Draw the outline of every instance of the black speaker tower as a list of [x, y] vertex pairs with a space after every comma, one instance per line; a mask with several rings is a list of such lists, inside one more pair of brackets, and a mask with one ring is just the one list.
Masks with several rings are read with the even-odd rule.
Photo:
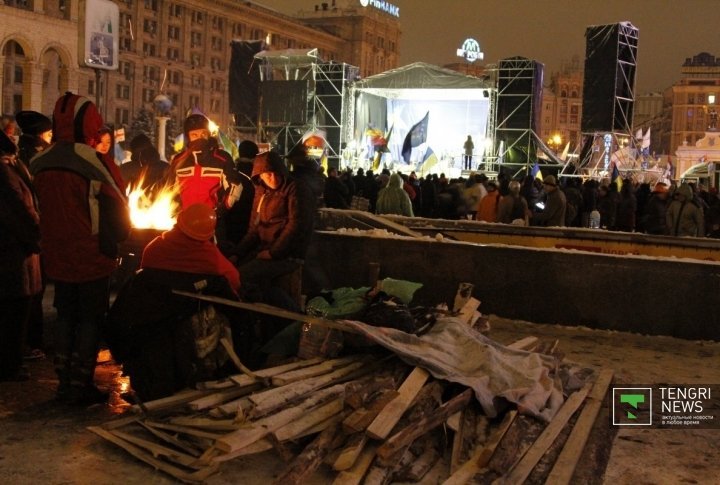
[[583, 103], [581, 130], [584, 133], [604, 132], [630, 134], [632, 130], [637, 51], [638, 47], [638, 29], [628, 21], [607, 25], [591, 26], [586, 29], [586, 56], [584, 74]]

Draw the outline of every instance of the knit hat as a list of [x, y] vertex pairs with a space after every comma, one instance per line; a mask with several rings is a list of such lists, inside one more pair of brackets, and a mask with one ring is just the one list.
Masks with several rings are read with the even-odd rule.
[[103, 127], [103, 121], [94, 103], [87, 98], [68, 92], [57, 100], [53, 113], [53, 139], [57, 141], [83, 143], [95, 147], [99, 130]]
[[17, 123], [20, 127], [23, 134], [34, 136], [37, 136], [48, 131], [52, 130], [52, 121], [46, 116], [38, 112], [29, 110], [25, 110], [17, 113], [15, 117]]
[[214, 235], [216, 226], [217, 218], [215, 210], [203, 203], [196, 203], [183, 210], [178, 214], [177, 221], [177, 226], [184, 234], [193, 239], [201, 241], [207, 241]]
[[209, 130], [209, 122], [208, 118], [202, 115], [198, 114], [192, 114], [186, 118], [184, 122], [183, 129], [186, 135], [191, 131], [200, 129], [204, 129]]
[[262, 173], [273, 172], [284, 176], [288, 172], [281, 156], [276, 151], [270, 151], [259, 154], [255, 157], [253, 167], [252, 178], [255, 183], [259, 183], [259, 177]]
[[17, 153], [18, 148], [12, 140], [8, 136], [4, 131], [0, 130], [0, 155], [4, 155], [8, 154], [12, 155]]
[[238, 146], [238, 154], [240, 158], [254, 159], [258, 155], [259, 151], [257, 144], [256, 144], [250, 140], [243, 140]]

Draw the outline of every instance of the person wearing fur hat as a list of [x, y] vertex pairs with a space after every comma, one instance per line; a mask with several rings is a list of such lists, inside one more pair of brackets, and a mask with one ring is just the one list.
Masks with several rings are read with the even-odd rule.
[[46, 116], [41, 113], [34, 111], [27, 110], [18, 112], [15, 116], [17, 122], [22, 132], [20, 136], [18, 144], [19, 150], [18, 157], [20, 161], [24, 163], [26, 167], [30, 167], [30, 161], [35, 155], [49, 147], [52, 139], [52, 121]]
[[170, 167], [169, 174], [172, 180], [179, 185], [181, 207], [186, 208], [195, 203], [204, 203], [215, 209], [226, 210], [233, 206], [240, 196], [241, 188], [239, 176], [234, 169], [234, 164], [230, 155], [218, 147], [217, 142], [210, 134], [208, 118], [200, 114], [191, 114], [184, 122], [185, 148], [173, 158]]
[[255, 194], [248, 233], [231, 253], [238, 262], [243, 284], [258, 287], [262, 291], [267, 290], [276, 278], [295, 270], [305, 257], [312, 235], [314, 215], [316, 206], [313, 193], [307, 185], [298, 182], [289, 174], [281, 156], [277, 152], [272, 151], [262, 153], [255, 158], [251, 180], [255, 185]]
[[22, 364], [23, 341], [33, 298], [41, 292], [39, 212], [36, 207], [29, 176], [25, 166], [16, 159], [17, 148], [13, 141], [2, 131], [0, 131], [0, 249], [0, 330], [0, 381], [13, 380], [26, 380], [28, 376], [27, 370]]
[[53, 145], [33, 158], [30, 166], [42, 216], [40, 221], [45, 275], [54, 283], [57, 314], [55, 345], [55, 366], [59, 381], [57, 400], [78, 404], [97, 402], [106, 398], [94, 385], [93, 376], [100, 339], [100, 331], [109, 301], [109, 286], [110, 276], [117, 266], [117, 244], [128, 237], [130, 226], [129, 208], [120, 183], [104, 164], [95, 149], [98, 134], [103, 122], [94, 103], [88, 99], [68, 92], [57, 100], [53, 114]]

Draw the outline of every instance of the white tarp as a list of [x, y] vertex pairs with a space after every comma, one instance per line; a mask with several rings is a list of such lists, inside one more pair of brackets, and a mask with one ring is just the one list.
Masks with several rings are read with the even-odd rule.
[[421, 367], [436, 378], [458, 383], [472, 388], [485, 413], [491, 417], [497, 416], [496, 399], [503, 398], [517, 405], [519, 411], [549, 422], [563, 403], [563, 394], [557, 379], [550, 376], [550, 369], [554, 369], [554, 358], [536, 353], [510, 349], [484, 336], [456, 318], [448, 317], [439, 319], [429, 332], [421, 336], [412, 335], [392, 328], [376, 327], [357, 321], [342, 321], [376, 343], [392, 351], [408, 364]]

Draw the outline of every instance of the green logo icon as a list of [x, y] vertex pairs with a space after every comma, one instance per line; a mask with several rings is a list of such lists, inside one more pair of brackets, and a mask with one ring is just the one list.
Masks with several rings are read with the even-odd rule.
[[[634, 408], [634, 409], [638, 409], [638, 405], [645, 402], [645, 396], [642, 394], [620, 394], [620, 402], [628, 404]], [[629, 411], [627, 411], [627, 418], [633, 420], [638, 419], [636, 415]]]

